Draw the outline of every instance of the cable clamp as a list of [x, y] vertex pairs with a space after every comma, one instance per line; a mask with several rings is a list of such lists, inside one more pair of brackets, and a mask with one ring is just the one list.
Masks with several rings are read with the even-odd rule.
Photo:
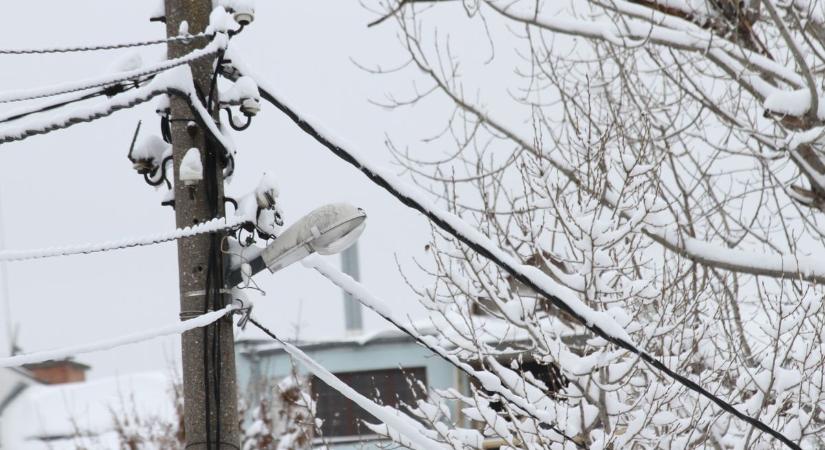
[[202, 315], [213, 311], [211, 308], [206, 311], [202, 310], [185, 310], [180, 312], [179, 315], [181, 321], [184, 321], [202, 316]]
[[[206, 290], [194, 290], [188, 291], [183, 293], [183, 297], [201, 297], [209, 295]], [[221, 288], [219, 292], [222, 294], [231, 294], [232, 290], [228, 288]]]
[[249, 300], [238, 298], [233, 299], [233, 304], [236, 308], [233, 314], [237, 314], [241, 316], [236, 325], [243, 330], [244, 330], [251, 316], [252, 311], [254, 305]]

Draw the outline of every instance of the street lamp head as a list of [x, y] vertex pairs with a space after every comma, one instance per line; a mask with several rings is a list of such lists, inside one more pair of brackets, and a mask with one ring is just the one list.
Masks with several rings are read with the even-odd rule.
[[[252, 255], [246, 255], [244, 259], [248, 261], [253, 275], [264, 268], [274, 272], [300, 260], [314, 252], [324, 255], [331, 255], [342, 251], [354, 243], [360, 236], [366, 225], [366, 213], [361, 209], [345, 203], [336, 203], [317, 208], [294, 223], [281, 233], [271, 244]], [[233, 286], [242, 281], [240, 262], [230, 269], [229, 282]]]
[[313, 240], [310, 244], [314, 251], [322, 255], [331, 255], [339, 253], [346, 249], [356, 242], [366, 226], [366, 215], [359, 208], [360, 216], [354, 216], [350, 219], [340, 224], [333, 227]]

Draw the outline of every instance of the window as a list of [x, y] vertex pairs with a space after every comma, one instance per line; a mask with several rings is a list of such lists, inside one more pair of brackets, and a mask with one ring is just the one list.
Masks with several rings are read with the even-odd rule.
[[[559, 399], [557, 393], [568, 386], [569, 381], [564, 375], [556, 363], [543, 364], [532, 360], [521, 362], [515, 371], [523, 377], [528, 373], [534, 378], [544, 384], [548, 388], [543, 393], [551, 398]], [[490, 408], [497, 412], [502, 412], [504, 409], [501, 399], [490, 402]], [[479, 389], [492, 396], [493, 393], [485, 389], [473, 380], [473, 384]], [[540, 387], [534, 383], [535, 387]]]
[[[404, 404], [413, 405], [415, 400], [424, 396], [416, 381], [426, 384], [426, 368], [413, 368], [411, 369], [394, 369], [341, 373], [337, 373], [336, 376], [359, 393], [381, 404], [395, 407]], [[319, 379], [313, 377], [311, 381], [312, 396], [316, 399], [317, 418], [324, 420], [321, 427], [322, 436], [327, 438], [347, 436], [356, 436], [360, 434], [372, 434], [369, 430], [362, 427], [362, 421], [378, 423], [378, 420]]]

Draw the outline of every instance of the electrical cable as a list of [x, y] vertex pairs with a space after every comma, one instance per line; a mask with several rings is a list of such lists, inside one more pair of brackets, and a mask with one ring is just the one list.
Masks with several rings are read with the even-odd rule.
[[259, 94], [287, 116], [302, 130], [341, 159], [357, 168], [371, 181], [388, 192], [405, 205], [422, 213], [435, 225], [461, 242], [480, 255], [488, 259], [515, 279], [540, 295], [561, 311], [567, 313], [588, 330], [611, 343], [640, 357], [643, 361], [690, 390], [709, 400], [723, 410], [759, 430], [775, 438], [791, 449], [801, 450], [800, 446], [795, 443], [789, 438], [760, 420], [742, 412], [733, 405], [710, 392], [694, 381], [668, 367], [664, 363], [626, 339], [614, 335], [598, 324], [594, 323], [548, 288], [546, 282], [555, 287], [555, 282], [543, 273], [534, 271], [528, 273], [520, 269], [521, 265], [489, 240], [480, 235], [471, 237], [460, 231], [466, 224], [458, 216], [425, 205], [409, 190], [402, 187], [403, 183], [393, 179], [391, 174], [375, 170], [352, 152], [344, 148], [320, 131], [308, 120], [280, 101], [259, 83]]
[[[416, 332], [414, 327], [403, 325], [400, 320], [392, 315], [385, 302], [381, 301], [367, 291], [365, 286], [348, 275], [335, 268], [316, 256], [311, 256], [303, 260], [302, 266], [313, 269], [366, 307], [403, 332], [417, 343], [428, 350], [483, 386], [485, 383], [472, 367], [461, 361], [442, 347], [433, 345]], [[580, 448], [586, 448], [583, 444], [569, 436], [552, 423], [538, 415], [533, 409], [532, 404], [528, 402], [522, 397], [515, 394], [502, 383], [492, 390], [518, 407], [539, 422], [544, 424], [564, 439], [573, 443]], [[525, 378], [524, 383], [530, 382]]]
[[[453, 446], [430, 438], [423, 433], [417, 428], [410, 428], [405, 421], [409, 420], [419, 425], [419, 423], [402, 412], [396, 409], [397, 414], [388, 414], [387, 406], [380, 406], [345, 383], [296, 347], [283, 340], [251, 316], [247, 320], [265, 334], [280, 344], [288, 354], [302, 363], [307, 370], [340, 394], [368, 412], [382, 422], [389, 428], [416, 444], [413, 448], [402, 444], [405, 448], [430, 449], [439, 447], [444, 448], [453, 448]], [[579, 444], [578, 448], [586, 448]]]
[[0, 262], [12, 262], [63, 256], [98, 253], [135, 247], [153, 245], [203, 234], [235, 230], [251, 220], [240, 216], [232, 216], [213, 219], [199, 224], [169, 232], [158, 233], [141, 237], [124, 239], [99, 243], [93, 243], [26, 250], [0, 250]]
[[166, 71], [170, 69], [184, 65], [203, 58], [212, 56], [223, 49], [226, 43], [226, 39], [213, 39], [207, 46], [193, 51], [181, 57], [169, 60], [144, 68], [127, 71], [117, 74], [103, 76], [40, 88], [28, 89], [0, 92], [0, 103], [10, 103], [49, 97], [101, 87], [110, 86]]
[[246, 121], [243, 125], [239, 125], [234, 122], [233, 116], [232, 112], [230, 108], [224, 108], [224, 110], [227, 114], [229, 124], [230, 124], [231, 128], [237, 131], [243, 131], [247, 129], [251, 125], [252, 119], [252, 115], [246, 115]]
[[0, 49], [0, 55], [17, 55], [42, 54], [84, 52], [119, 49], [146, 46], [176, 42], [185, 42], [211, 36], [204, 33], [199, 34], [186, 36], [178, 36], [162, 39], [150, 40], [127, 43], [64, 47], [43, 48], [33, 49]]
[[73, 98], [50, 104], [33, 109], [15, 112], [8, 116], [0, 118], [0, 123], [4, 123], [20, 119], [28, 116], [32, 114], [41, 113], [62, 107], [74, 103], [94, 98], [100, 96], [106, 95], [105, 90], [99, 90], [94, 92]]
[[238, 309], [237, 305], [229, 305], [224, 308], [189, 319], [176, 322], [176, 323], [153, 329], [124, 335], [115, 338], [104, 340], [97, 340], [91, 343], [62, 348], [0, 358], [0, 367], [18, 367], [23, 365], [43, 362], [51, 360], [61, 360], [76, 355], [112, 349], [127, 345], [141, 342], [159, 337], [181, 334], [194, 329], [204, 327], [219, 320], [228, 314]]
[[131, 91], [123, 93], [104, 103], [97, 104], [92, 107], [82, 107], [75, 111], [70, 111], [49, 119], [21, 125], [7, 126], [0, 130], [0, 144], [24, 140], [30, 137], [68, 128], [77, 124], [91, 122], [110, 115], [120, 110], [129, 109], [135, 106], [149, 101], [155, 97], [170, 92], [167, 87], [150, 89], [151, 84]]
[[[211, 360], [214, 366], [212, 373], [212, 385], [215, 404], [215, 443], [219, 448], [221, 440], [221, 373], [222, 369], [221, 346], [221, 322], [213, 324], [211, 351]], [[205, 143], [205, 158], [204, 177], [206, 186], [207, 202], [212, 217], [217, 217], [220, 206], [217, 175], [218, 166], [217, 149], [214, 141], [207, 132]], [[213, 310], [222, 306], [221, 286], [218, 282], [223, 279], [221, 262], [222, 254], [217, 244], [217, 235], [211, 235], [210, 240], [210, 246], [208, 258], [205, 290], [208, 294], [205, 302], [208, 306], [209, 296], [211, 296]], [[206, 110], [211, 112], [216, 90], [218, 71], [224, 52], [219, 52], [216, 66], [210, 82], [210, 90], [204, 101]], [[207, 448], [209, 448], [212, 434], [207, 429]], [[207, 342], [205, 338], [204, 355], [207, 350]]]

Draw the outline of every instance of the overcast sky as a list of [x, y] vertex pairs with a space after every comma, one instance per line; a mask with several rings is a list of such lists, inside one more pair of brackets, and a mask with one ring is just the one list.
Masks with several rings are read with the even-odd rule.
[[[354, 1], [293, 0], [289, 1], [259, 1], [255, 23], [233, 42], [248, 63], [289, 96], [290, 101], [376, 161], [390, 163], [383, 144], [386, 135], [403, 140], [433, 133], [443, 121], [425, 114], [381, 109], [368, 102], [410, 86], [404, 77], [379, 78], [356, 67], [351, 58], [365, 65], [393, 65], [404, 60], [392, 24], [366, 29], [366, 24], [375, 17]], [[0, 193], [7, 248], [18, 249], [102, 241], [161, 232], [174, 228], [173, 210], [160, 206], [161, 193], [145, 184], [125, 157], [136, 121], [144, 120], [143, 131], [157, 132], [158, 124], [153, 105], [147, 105], [90, 124], [0, 147]], [[174, 242], [151, 247], [8, 264], [12, 319], [20, 326], [19, 343], [26, 352], [89, 342], [175, 322], [178, 310], [176, 252]], [[430, 229], [425, 219], [401, 205], [349, 166], [312, 141], [275, 109], [265, 106], [248, 131], [234, 135], [239, 151], [236, 174], [227, 192], [241, 195], [255, 187], [263, 170], [277, 175], [287, 224], [323, 203], [345, 201], [364, 208], [370, 218], [361, 242], [362, 279], [369, 287], [399, 310], [420, 315], [415, 297], [398, 274], [395, 257], [409, 268], [413, 257], [422, 258]], [[164, 26], [147, 21], [155, 1], [88, 0], [63, 2], [37, 0], [5, 4], [0, 37], [3, 48], [123, 42], [163, 37]], [[302, 338], [334, 337], [343, 335], [342, 295], [325, 280], [299, 265], [273, 275], [262, 273], [258, 282], [268, 295], [256, 299], [257, 317], [283, 335], [294, 337], [298, 326]], [[1, 56], [0, 92], [79, 79], [99, 74], [130, 50], [69, 55]], [[177, 357], [179, 340], [168, 338], [78, 358], [93, 367], [92, 377], [166, 368]], [[139, 51], [147, 64], [165, 54], [164, 46]], [[366, 328], [387, 327], [378, 318], [365, 312]], [[426, 280], [414, 270], [409, 273], [415, 282]], [[0, 344], [4, 355], [8, 347], [4, 331]], [[0, 112], [15, 109], [17, 105], [0, 105]]]

